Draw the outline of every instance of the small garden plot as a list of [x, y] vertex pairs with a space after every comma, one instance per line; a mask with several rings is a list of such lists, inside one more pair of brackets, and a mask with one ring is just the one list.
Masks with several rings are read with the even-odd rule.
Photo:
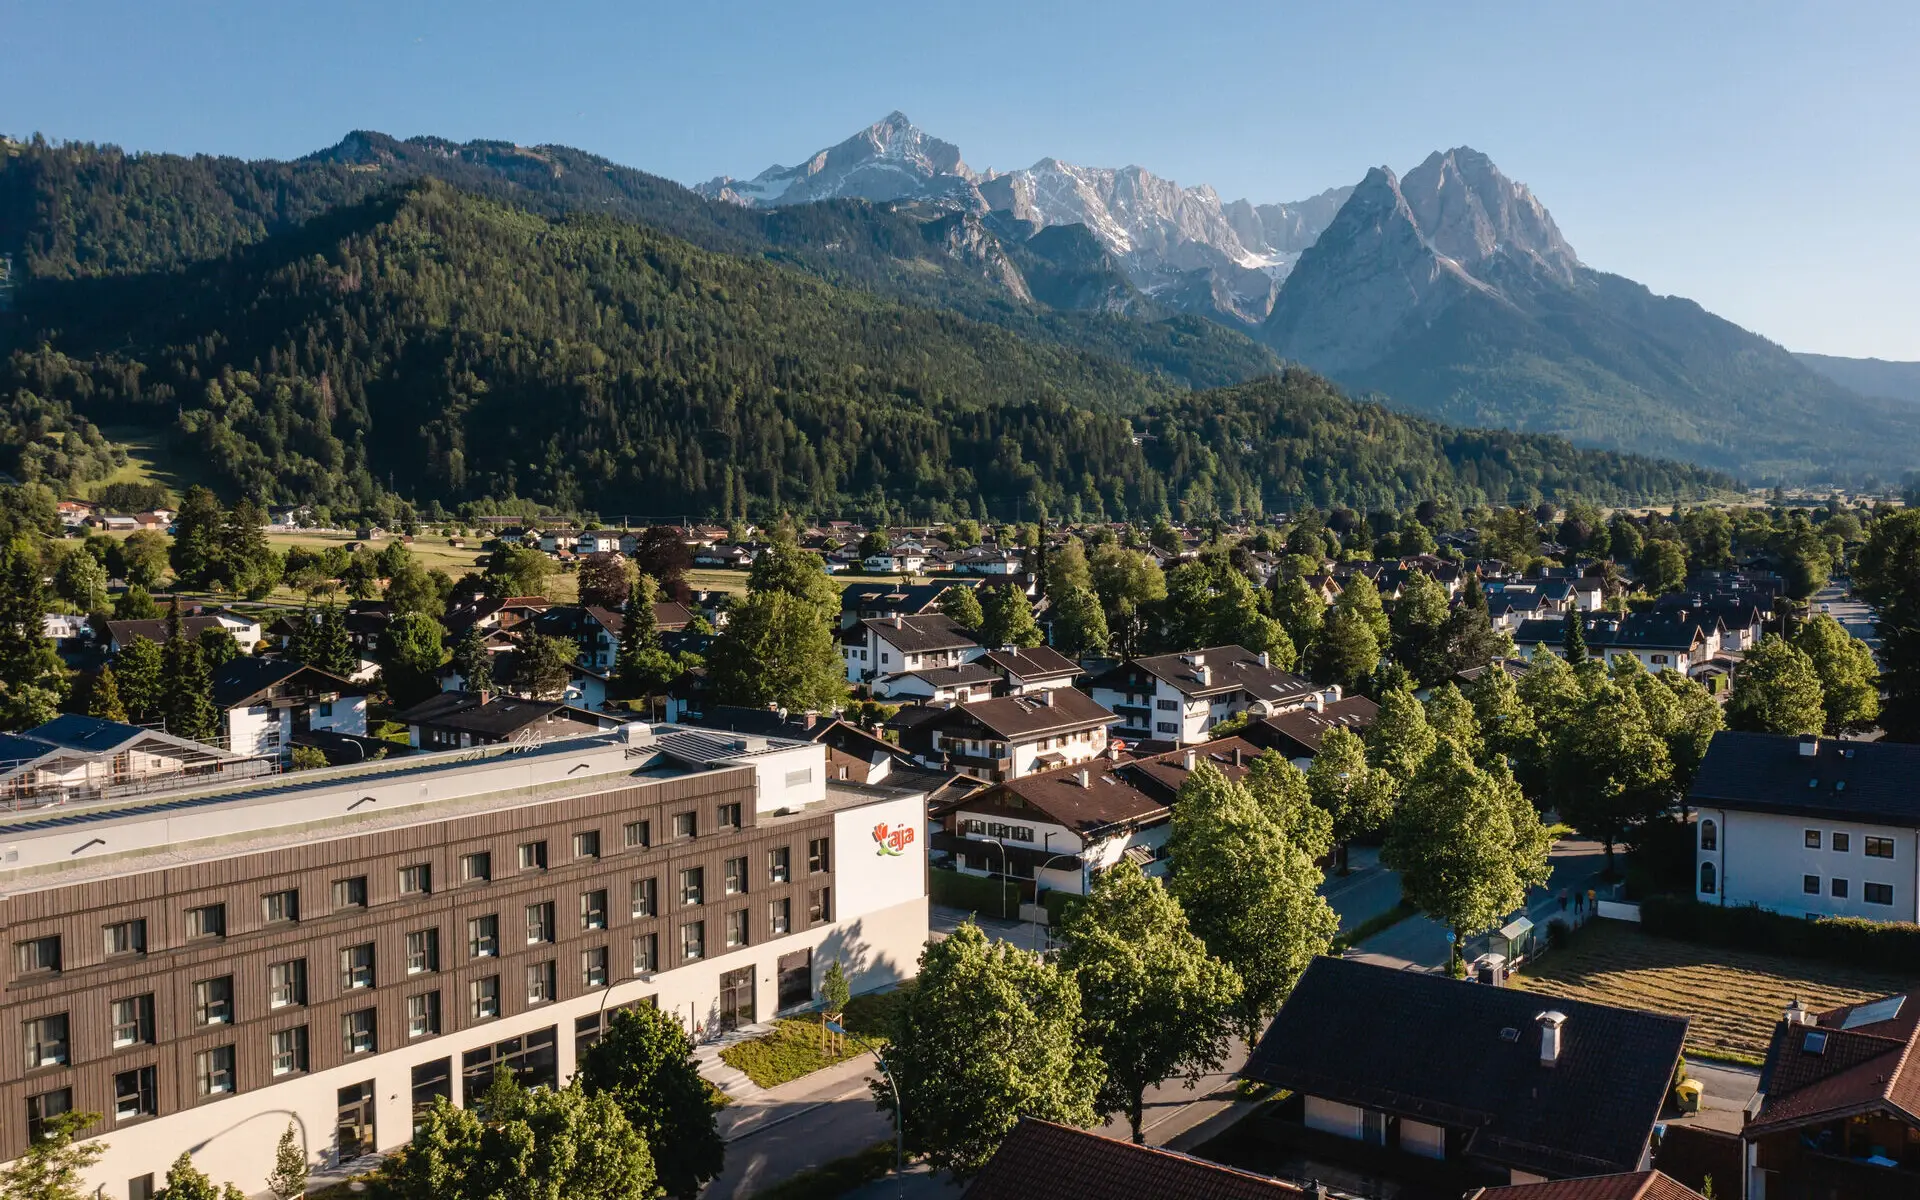
[[850, 1036], [839, 1039], [843, 1053], [828, 1055], [822, 1035], [822, 1024], [818, 1014], [776, 1020], [768, 1034], [724, 1048], [719, 1055], [724, 1062], [747, 1075], [759, 1087], [770, 1088], [861, 1055], [877, 1047], [884, 1050], [894, 1007], [902, 1000], [902, 991], [856, 997], [846, 1005], [845, 1024]]

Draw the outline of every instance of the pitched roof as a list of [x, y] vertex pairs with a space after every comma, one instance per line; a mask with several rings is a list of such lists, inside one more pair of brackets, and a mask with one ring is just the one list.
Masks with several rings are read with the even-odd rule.
[[1125, 765], [1124, 772], [1147, 792], [1170, 804], [1188, 778], [1187, 757], [1191, 753], [1195, 767], [1209, 764], [1231, 780], [1239, 781], [1264, 751], [1250, 741], [1238, 736], [1218, 739], [1196, 746], [1172, 749], [1134, 759]]
[[910, 614], [924, 613], [933, 608], [942, 594], [951, 587], [971, 588], [978, 585], [975, 581], [943, 582], [939, 583], [895, 586], [860, 583], [847, 585], [841, 592], [841, 607], [843, 612], [858, 612], [862, 609]]
[[1912, 1124], [1920, 1126], [1920, 1061], [1913, 1051], [1920, 1042], [1920, 1005], [1904, 994], [1842, 1007], [1816, 1015], [1813, 1024], [1793, 1024], [1783, 1019], [1775, 1025], [1759, 1088], [1764, 1097], [1761, 1110], [1746, 1126], [1750, 1133], [1770, 1132], [1874, 1110], [1890, 1111]]
[[1483, 1189], [1473, 1195], [1472, 1200], [1705, 1200], [1699, 1193], [1657, 1170], [1649, 1170]]
[[1056, 730], [1104, 726], [1117, 721], [1119, 717], [1074, 688], [1057, 688], [1049, 691], [978, 701], [948, 709], [934, 727], [943, 730], [958, 728], [975, 723], [1006, 740], [1022, 740]]
[[[1107, 760], [1095, 759], [1080, 765], [1057, 768], [998, 783], [959, 802], [955, 808], [1004, 811], [1033, 810], [1064, 827], [1084, 834], [1124, 823], [1149, 820], [1169, 813], [1168, 801], [1149, 794]], [[1080, 781], [1084, 770], [1086, 783]]]
[[1362, 732], [1371, 727], [1378, 715], [1378, 704], [1363, 696], [1351, 696], [1318, 709], [1309, 707], [1276, 714], [1251, 724], [1247, 731], [1251, 740], [1284, 751], [1301, 751], [1308, 755], [1316, 754], [1326, 733], [1338, 727]]
[[954, 667], [932, 668], [896, 674], [891, 679], [917, 678], [936, 688], [995, 682], [1001, 677], [982, 661], [975, 661]]
[[555, 701], [535, 700], [512, 696], [495, 696], [482, 703], [480, 696], [462, 691], [446, 691], [396, 715], [403, 722], [465, 732], [484, 737], [508, 737], [540, 723], [557, 719], [566, 719], [601, 727], [610, 727], [618, 721]]
[[919, 616], [905, 615], [887, 618], [869, 618], [861, 620], [855, 630], [868, 630], [905, 653], [922, 653], [964, 648], [978, 645], [974, 638], [944, 614], [933, 613]]
[[[1253, 1052], [1243, 1075], [1316, 1096], [1469, 1131], [1466, 1154], [1484, 1161], [1549, 1176], [1576, 1176], [1637, 1168], [1668, 1091], [1689, 1023], [1683, 1018], [1534, 994], [1323, 956], [1314, 959]], [[1551, 1067], [1540, 1062], [1543, 1009], [1565, 1014], [1559, 1060]]]
[[1043, 1195], [1052, 1200], [1287, 1200], [1305, 1195], [1299, 1188], [1278, 1180], [1255, 1175], [1165, 1149], [1109, 1139], [1098, 1134], [1024, 1117], [970, 1184], [963, 1200], [1024, 1200]]
[[1757, 812], [1848, 819], [1920, 828], [1920, 793], [1912, 784], [1920, 775], [1920, 745], [1879, 741], [1818, 739], [1813, 755], [1802, 755], [1800, 736], [1722, 730], [1714, 736], [1688, 794], [1690, 804]]
[[[168, 637], [168, 619], [162, 618], [149, 620], [110, 620], [106, 622], [110, 640], [113, 644], [124, 647], [137, 637], [164, 644]], [[182, 615], [180, 624], [183, 637], [196, 638], [205, 630], [226, 627], [216, 615]]]
[[[1148, 675], [1168, 684], [1185, 695], [1203, 697], [1245, 690], [1253, 699], [1286, 702], [1302, 699], [1317, 690], [1308, 680], [1262, 663], [1259, 655], [1237, 645], [1224, 645], [1189, 651], [1132, 659], [1096, 678], [1093, 685], [1120, 690], [1140, 690], [1127, 684]], [[1201, 681], [1203, 671], [1208, 679]]]
[[242, 656], [223, 665], [211, 674], [211, 692], [215, 705], [224, 710], [251, 703], [264, 693], [305, 673], [313, 677], [308, 681], [315, 690], [358, 695], [366, 694], [370, 689], [296, 660], [276, 660]]
[[[1689, 610], [1658, 610], [1621, 616], [1582, 616], [1584, 639], [1591, 650], [1618, 649], [1687, 651], [1705, 634], [1701, 618]], [[1543, 644], [1564, 645], [1567, 617], [1529, 619], [1522, 622], [1514, 634], [1515, 644], [1521, 646]]]
[[991, 650], [983, 657], [997, 669], [1024, 679], [1062, 675], [1073, 675], [1079, 672], [1078, 664], [1050, 647], [1041, 646], [1029, 648], [1010, 648]]

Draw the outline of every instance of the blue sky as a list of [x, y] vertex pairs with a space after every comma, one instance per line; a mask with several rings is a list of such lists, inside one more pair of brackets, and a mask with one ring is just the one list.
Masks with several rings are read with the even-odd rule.
[[1692, 299], [1794, 349], [1920, 360], [1920, 4], [1908, 2], [1507, 4], [1057, 3], [761, 3], [744, 0], [554, 4], [53, 2], [0, 0], [0, 132], [116, 143], [134, 149], [292, 157], [330, 144], [351, 128], [572, 144], [685, 182], [793, 162], [898, 108], [982, 167], [1022, 167], [1045, 155], [1096, 165], [1138, 164], [1185, 183], [1211, 183], [1226, 197], [1286, 201], [1358, 179], [1371, 164], [1406, 171], [1434, 148], [1471, 144], [1537, 192], [1586, 263]]

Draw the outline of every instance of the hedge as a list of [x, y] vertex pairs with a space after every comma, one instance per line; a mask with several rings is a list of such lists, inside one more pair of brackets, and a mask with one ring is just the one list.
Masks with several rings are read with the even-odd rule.
[[1736, 949], [1782, 954], [1824, 960], [1865, 969], [1920, 974], [1920, 925], [1849, 917], [1827, 917], [1811, 920], [1774, 913], [1751, 906], [1719, 906], [1671, 896], [1654, 896], [1641, 902], [1641, 927], [1651, 934]]
[[986, 916], [1013, 918], [1018, 916], [1021, 900], [1018, 886], [1010, 882], [996, 880], [988, 877], [965, 874], [953, 869], [936, 868], [930, 871], [930, 899], [936, 904], [965, 909]]
[[1076, 893], [1056, 889], [1046, 892], [1043, 902], [1047, 912], [1049, 925], [1057, 927], [1063, 924], [1070, 910], [1085, 901], [1086, 897]]

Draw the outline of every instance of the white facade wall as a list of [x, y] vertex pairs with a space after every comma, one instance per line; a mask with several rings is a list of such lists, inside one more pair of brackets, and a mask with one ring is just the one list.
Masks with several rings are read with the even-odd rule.
[[[1920, 917], [1920, 830], [1830, 818], [1815, 818], [1702, 807], [1696, 810], [1694, 887], [1699, 901], [1731, 906], [1749, 904], [1790, 915], [1860, 917], [1874, 920], [1913, 922]], [[1885, 884], [1892, 887], [1892, 905], [1866, 902], [1867, 883]], [[1893, 858], [1869, 857], [1865, 853], [1868, 837], [1891, 840]], [[1703, 892], [1703, 871], [1712, 869], [1714, 892]], [[1805, 891], [1807, 876], [1818, 880], [1818, 894]], [[1835, 833], [1844, 835], [1847, 850], [1835, 851]], [[1845, 881], [1845, 897], [1834, 896], [1834, 881]], [[1820, 835], [1818, 848], [1807, 845], [1810, 830]], [[1710, 823], [1712, 848], [1705, 847]]]
[[1304, 1098], [1305, 1109], [1304, 1122], [1308, 1128], [1356, 1140], [1362, 1139], [1364, 1109], [1310, 1095]]
[[1442, 1160], [1446, 1157], [1446, 1137], [1444, 1128], [1426, 1123], [1403, 1118], [1399, 1123], [1399, 1145], [1403, 1151], [1429, 1159]]

